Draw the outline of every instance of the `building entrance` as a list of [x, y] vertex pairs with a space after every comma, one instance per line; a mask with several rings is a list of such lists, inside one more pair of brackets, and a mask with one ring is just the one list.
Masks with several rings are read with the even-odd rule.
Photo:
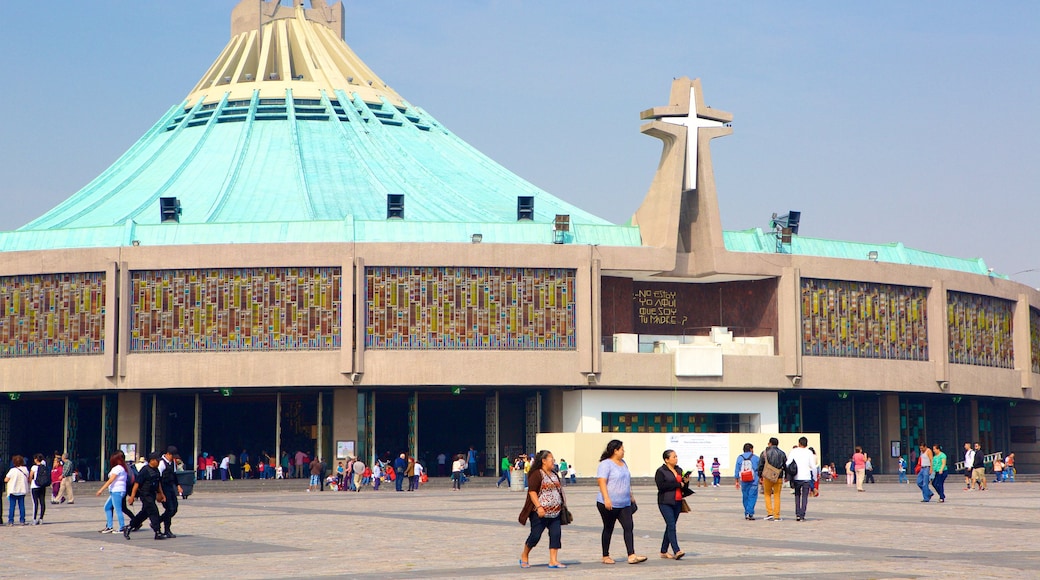
[[[477, 451], [479, 471], [483, 471], [487, 451], [485, 447], [486, 425], [486, 406], [484, 393], [454, 395], [444, 394], [420, 393], [418, 404], [418, 458], [426, 468], [434, 466], [430, 473], [435, 474], [438, 454], [443, 453], [450, 459], [459, 454], [466, 455], [471, 446]], [[451, 463], [447, 463], [448, 471]]]
[[[248, 450], [253, 457], [262, 449], [266, 449], [272, 453], [275, 447], [276, 431], [276, 394], [270, 393], [257, 395], [233, 394], [227, 397], [219, 395], [203, 395], [200, 400], [201, 412], [201, 431], [200, 435], [201, 451], [207, 452], [219, 460], [231, 452], [237, 458], [244, 448]], [[241, 467], [236, 465], [235, 472]]]

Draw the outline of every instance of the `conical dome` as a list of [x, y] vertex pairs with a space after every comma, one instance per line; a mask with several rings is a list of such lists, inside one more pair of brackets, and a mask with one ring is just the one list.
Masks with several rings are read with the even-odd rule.
[[[486, 224], [485, 233], [497, 225], [513, 227], [486, 241], [549, 242], [544, 226], [558, 214], [569, 214], [576, 242], [639, 245], [634, 228], [614, 226], [545, 192], [497, 164], [442, 126], [432, 116], [402, 98], [359, 59], [334, 28], [342, 18], [342, 6], [313, 1], [311, 9], [245, 0], [234, 10], [231, 40], [184, 100], [176, 104], [133, 146], [97, 178], [55, 208], [15, 232], [0, 235], [0, 250], [129, 244], [131, 239], [157, 244], [298, 241], [459, 241], [456, 231], [437, 238], [437, 228], [406, 226], [413, 222]], [[180, 208], [179, 223], [162, 223], [160, 207], [162, 198], [175, 198]], [[387, 198], [404, 195], [404, 221], [388, 225]], [[518, 222], [519, 197], [534, 198], [534, 220]]]

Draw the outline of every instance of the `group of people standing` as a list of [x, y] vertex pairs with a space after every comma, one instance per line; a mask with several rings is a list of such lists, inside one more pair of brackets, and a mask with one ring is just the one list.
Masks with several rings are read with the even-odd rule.
[[[19, 511], [19, 524], [28, 525], [26, 518], [25, 497], [30, 495], [33, 506], [33, 525], [43, 524], [47, 504], [74, 503], [72, 484], [75, 474], [75, 465], [66, 455], [55, 452], [52, 463], [48, 464], [47, 457], [38, 453], [33, 456], [31, 464], [27, 465], [25, 456], [14, 455], [9, 469], [4, 478], [6, 492], [8, 496], [8, 526], [14, 526], [15, 509]], [[2, 509], [0, 509], [0, 522], [2, 522]]]
[[[114, 519], [118, 518], [119, 530], [128, 541], [132, 532], [140, 529], [147, 518], [156, 540], [163, 540], [177, 537], [171, 530], [172, 519], [178, 512], [178, 496], [184, 492], [176, 477], [177, 447], [169, 446], [164, 454], [154, 452], [148, 456], [147, 463], [139, 469], [127, 465], [124, 454], [121, 450], [111, 455], [109, 460], [110, 468], [107, 479], [95, 494], [99, 496], [108, 489], [109, 496], [104, 506], [106, 517], [106, 527], [98, 531], [103, 534], [116, 532]], [[129, 509], [137, 498], [141, 498], [141, 508], [136, 515]], [[158, 510], [159, 503], [164, 510], [161, 515]], [[129, 522], [124, 518], [124, 514], [129, 518]]]

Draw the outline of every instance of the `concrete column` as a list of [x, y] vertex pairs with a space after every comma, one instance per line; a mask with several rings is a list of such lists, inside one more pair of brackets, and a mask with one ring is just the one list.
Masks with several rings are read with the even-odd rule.
[[[370, 461], [370, 457], [365, 457], [367, 450], [361, 449], [357, 443], [359, 431], [358, 418], [358, 389], [351, 387], [344, 387], [333, 390], [332, 417], [332, 423], [331, 427], [334, 449], [338, 449], [337, 441], [355, 441], [355, 453], [364, 459], [366, 465]], [[334, 451], [336, 457], [331, 459], [340, 460], [345, 458], [338, 457], [338, 453]]]
[[198, 472], [198, 466], [194, 463], [201, 454], [201, 405], [200, 396], [197, 392], [194, 397], [194, 412], [193, 435], [193, 449], [192, 464], [195, 468]]
[[[928, 337], [929, 359], [935, 367], [935, 381], [940, 382], [949, 381], [949, 370], [948, 337], [949, 332], [946, 291], [942, 280], [934, 280], [927, 297], [928, 303], [927, 307], [928, 323], [927, 321]], [[957, 385], [952, 385], [950, 389], [956, 389]]]
[[138, 392], [118, 392], [118, 417], [116, 423], [117, 444], [135, 443], [138, 455], [147, 452], [145, 448], [145, 441], [142, 435], [144, 427], [144, 418], [142, 414], [142, 394]]
[[323, 393], [319, 391], [317, 395], [317, 414], [316, 437], [316, 444], [315, 449], [317, 458], [325, 460], [327, 465], [331, 459], [324, 455], [323, 450], [325, 449], [323, 443]]
[[1013, 316], [1013, 339], [1015, 368], [1020, 374], [1021, 380], [1022, 396], [1031, 397], [1032, 383], [1031, 328], [1029, 296], [1025, 294], [1020, 294], [1016, 303]]
[[[901, 441], [901, 428], [899, 410], [899, 394], [885, 394], [880, 396], [879, 407], [881, 442], [882, 446], [879, 455], [882, 459], [879, 473], [898, 473], [898, 458], [891, 457], [891, 449], [890, 445], [892, 441]], [[911, 443], [906, 442], [901, 445], [901, 453], [905, 454], [909, 451], [902, 447]]]
[[[799, 269], [786, 267], [782, 269], [782, 274], [778, 282], [778, 325], [777, 334], [779, 345], [779, 355], [784, 359], [784, 374], [794, 382], [794, 377], [800, 377], [802, 373], [801, 288]], [[800, 379], [797, 386], [802, 384]]]

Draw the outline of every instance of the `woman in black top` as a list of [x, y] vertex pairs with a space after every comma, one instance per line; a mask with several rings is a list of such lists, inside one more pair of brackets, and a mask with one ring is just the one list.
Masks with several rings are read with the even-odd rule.
[[[679, 516], [683, 497], [694, 493], [688, 488], [689, 482], [689, 474], [684, 475], [677, 465], [677, 456], [675, 451], [669, 449], [663, 452], [664, 464], [658, 469], [655, 475], [655, 480], [658, 491], [658, 505], [666, 525], [661, 547], [661, 558], [680, 560], [685, 554], [679, 547], [677, 540], [676, 523]], [[670, 555], [668, 551], [670, 545], [673, 551]]]

